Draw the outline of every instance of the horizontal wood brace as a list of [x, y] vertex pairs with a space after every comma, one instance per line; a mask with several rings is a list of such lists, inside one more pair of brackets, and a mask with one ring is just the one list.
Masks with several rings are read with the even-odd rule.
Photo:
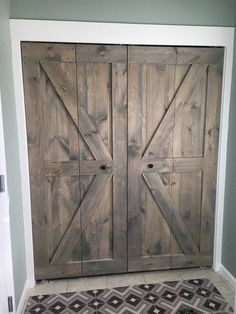
[[52, 61], [61, 62], [65, 63], [69, 62], [75, 62], [75, 44], [71, 44], [65, 43], [66, 44], [58, 43], [49, 43], [27, 42], [23, 42], [21, 46], [22, 50], [23, 60], [26, 61], [47, 61], [45, 62]]
[[142, 172], [155, 172], [159, 173], [174, 172], [178, 173], [183, 172], [206, 171], [206, 166], [204, 163], [204, 158], [161, 158], [156, 161], [150, 162], [142, 162], [142, 164], [141, 168]]
[[217, 64], [224, 61], [223, 60], [224, 52], [224, 48], [204, 48], [198, 47], [200, 48], [194, 47], [180, 47], [182, 48], [177, 48], [177, 64], [206, 64], [210, 65], [213, 64]]
[[131, 63], [141, 63], [154, 64], [176, 64], [176, 49], [172, 47], [157, 47], [153, 46], [153, 47], [146, 46], [142, 47], [138, 46], [133, 46], [128, 48], [128, 62]]
[[100, 45], [87, 45], [80, 44], [76, 45], [76, 56], [77, 62], [99, 63], [126, 63], [127, 61], [127, 48], [126, 46], [122, 46]]
[[76, 161], [70, 161], [54, 162], [46, 161], [45, 164], [45, 173], [43, 173], [47, 176], [70, 176], [89, 175], [106, 174], [110, 174], [112, 171], [112, 162], [109, 160], [84, 160], [78, 161], [80, 160]]
[[224, 52], [224, 48], [216, 48], [178, 47], [166, 47], [144, 46], [143, 47], [137, 46], [133, 46], [128, 48], [129, 49], [128, 60], [129, 63], [152, 64], [205, 64], [209, 65], [213, 64], [217, 64], [223, 61]]

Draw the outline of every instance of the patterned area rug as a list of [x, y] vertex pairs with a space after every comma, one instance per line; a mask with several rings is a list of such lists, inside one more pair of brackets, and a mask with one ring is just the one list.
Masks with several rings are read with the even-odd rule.
[[131, 314], [141, 313], [156, 314], [166, 314], [170, 313], [187, 314], [214, 313], [233, 313], [232, 307], [227, 303], [219, 292], [208, 279], [192, 279], [194, 280], [176, 281], [153, 284], [146, 284], [115, 288], [111, 289], [100, 289], [87, 291], [49, 295], [33, 296], [28, 299], [25, 313], [32, 313], [39, 314], [44, 313], [51, 314], [72, 314], [76, 313], [85, 314], [103, 314], [107, 313]]

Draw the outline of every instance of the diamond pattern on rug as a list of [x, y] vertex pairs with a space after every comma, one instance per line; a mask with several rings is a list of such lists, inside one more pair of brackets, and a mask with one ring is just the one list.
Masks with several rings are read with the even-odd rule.
[[26, 307], [25, 314], [71, 314], [75, 313], [82, 314], [146, 314], [199, 314], [220, 313], [228, 314], [233, 313], [232, 307], [225, 301], [223, 297], [214, 285], [207, 279], [193, 279], [191, 280], [166, 282], [155, 284], [145, 284], [109, 289], [96, 289], [87, 291], [48, 295], [42, 295], [29, 297]]

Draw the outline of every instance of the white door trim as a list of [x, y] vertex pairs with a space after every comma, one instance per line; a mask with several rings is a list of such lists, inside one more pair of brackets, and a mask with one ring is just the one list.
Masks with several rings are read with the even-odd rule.
[[13, 306], [14, 308], [13, 313], [15, 313], [15, 308], [14, 285], [13, 278], [12, 255], [11, 241], [10, 226], [9, 199], [7, 185], [7, 178], [5, 153], [4, 130], [3, 125], [2, 108], [1, 89], [0, 92], [0, 174], [5, 176], [5, 191], [0, 194], [0, 236], [1, 258], [0, 264], [1, 268], [1, 272], [3, 272], [3, 279], [0, 275], [1, 284], [5, 284], [5, 294], [0, 296], [0, 301], [4, 303], [7, 307], [7, 297], [12, 295]]
[[17, 113], [18, 132], [20, 148], [20, 158], [23, 202], [27, 267], [27, 276], [30, 281], [34, 279], [33, 251], [30, 194], [27, 143], [25, 117], [25, 112], [22, 73], [20, 42], [25, 41], [58, 42], [85, 43], [124, 44], [186, 46], [221, 46], [225, 47], [221, 117], [218, 162], [216, 201], [215, 230], [214, 245], [214, 260], [213, 269], [218, 270], [221, 263], [223, 219], [226, 161], [226, 156], [231, 84], [233, 56], [234, 28], [230, 27], [177, 26], [167, 25], [130, 24], [110, 23], [78, 22], [58, 21], [16, 20], [10, 20], [11, 31], [13, 64]]

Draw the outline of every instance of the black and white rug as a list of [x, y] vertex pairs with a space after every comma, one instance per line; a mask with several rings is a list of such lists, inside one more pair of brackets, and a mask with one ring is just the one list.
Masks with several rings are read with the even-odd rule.
[[44, 313], [49, 314], [72, 314], [76, 313], [83, 314], [114, 314], [135, 314], [139, 313], [158, 314], [166, 314], [170, 313], [183, 314], [220, 313], [233, 313], [232, 307], [228, 304], [220, 293], [208, 279], [193, 279], [191, 280], [167, 282], [154, 284], [144, 284], [125, 287], [121, 287], [109, 289], [100, 289], [81, 292], [75, 292], [59, 294], [33, 296], [29, 298], [26, 307], [25, 313], [38, 314]]

